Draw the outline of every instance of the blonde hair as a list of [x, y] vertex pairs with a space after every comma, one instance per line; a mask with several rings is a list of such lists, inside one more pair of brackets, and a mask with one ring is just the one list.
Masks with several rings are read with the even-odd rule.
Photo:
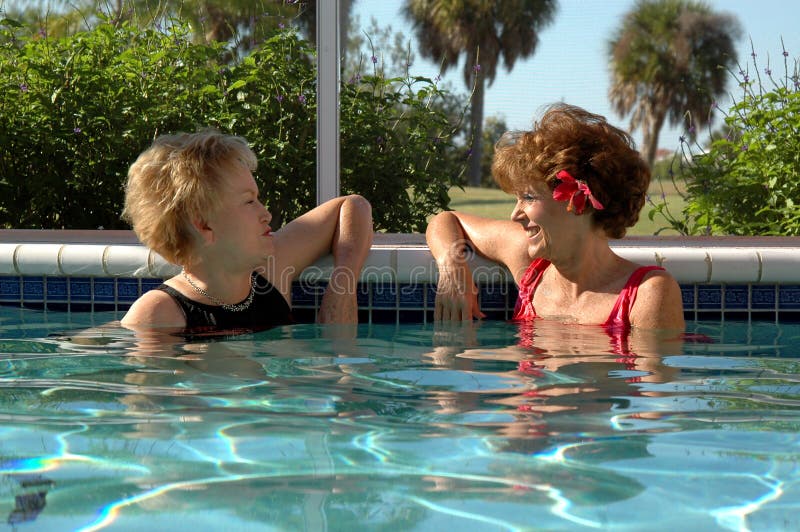
[[561, 182], [556, 176], [562, 169], [587, 183], [593, 194], [604, 206], [604, 210], [590, 210], [593, 223], [602, 228], [610, 238], [623, 238], [627, 228], [635, 225], [645, 201], [651, 176], [650, 169], [638, 152], [630, 135], [608, 123], [604, 117], [589, 112], [579, 107], [561, 103], [550, 106], [531, 131], [505, 133], [496, 145], [492, 171], [494, 179], [505, 192], [514, 193], [537, 181], [544, 183], [552, 190]]
[[158, 137], [148, 149], [144, 151], [130, 167], [125, 190], [125, 204], [122, 217], [131, 224], [140, 241], [172, 263], [183, 264], [190, 260], [197, 236], [191, 221], [205, 218], [206, 214], [218, 208], [223, 185], [231, 164], [242, 164], [252, 172], [257, 168], [257, 158], [244, 138], [207, 130], [191, 134], [183, 133]]

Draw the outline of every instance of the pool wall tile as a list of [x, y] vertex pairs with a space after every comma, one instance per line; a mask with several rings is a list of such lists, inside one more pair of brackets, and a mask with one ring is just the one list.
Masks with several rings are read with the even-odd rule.
[[425, 295], [425, 285], [421, 283], [410, 283], [399, 286], [399, 299], [398, 303], [399, 307], [404, 309], [413, 308], [424, 309], [426, 300]]
[[800, 270], [800, 255], [797, 249], [760, 249], [759, 253], [761, 260], [761, 275], [759, 281], [763, 283], [793, 284], [799, 282]]
[[114, 281], [113, 278], [93, 278], [93, 301], [101, 303], [112, 303], [116, 301]]
[[712, 286], [704, 285], [697, 287], [697, 309], [702, 310], [718, 310], [722, 309], [722, 286]]
[[119, 302], [127, 303], [131, 303], [136, 300], [141, 292], [141, 289], [139, 279], [133, 278], [125, 278], [124, 277], [116, 279], [117, 298]]
[[23, 277], [23, 286], [22, 299], [26, 302], [44, 302], [44, 277]]
[[658, 252], [659, 264], [675, 277], [685, 283], [707, 283], [710, 279], [710, 260], [707, 253], [704, 249], [680, 248], [666, 248]]
[[[0, 230], [5, 240], [0, 246], [0, 303], [55, 308], [66, 306], [73, 311], [107, 308], [124, 309], [144, 293], [179, 271], [178, 267], [137, 243], [134, 237], [125, 239], [113, 232], [80, 232], [80, 242], [62, 241], [61, 235], [74, 233], [53, 231], [32, 232]], [[800, 238], [734, 240], [718, 239], [639, 239], [635, 238], [612, 242], [612, 246], [621, 256], [642, 264], [660, 264], [673, 274], [681, 285], [682, 300], [687, 316], [699, 317], [744, 315], [767, 319], [785, 314], [800, 317]], [[379, 240], [396, 239], [404, 235], [376, 235], [376, 242], [367, 258], [358, 289], [359, 314], [371, 321], [429, 319], [433, 313], [438, 271], [421, 235], [405, 235], [406, 240], [398, 244], [381, 244]], [[508, 270], [475, 255], [470, 260], [483, 308], [491, 317], [509, 317], [518, 295]], [[328, 256], [305, 271], [292, 289], [295, 308], [314, 313], [333, 266], [332, 259]], [[30, 241], [9, 239], [18, 233], [37, 237]], [[101, 241], [105, 234], [111, 235], [111, 242]]]
[[63, 275], [59, 268], [59, 255], [60, 251], [63, 246], [59, 245], [31, 243], [19, 245], [16, 251], [15, 258], [15, 264], [19, 272], [24, 272], [25, 277], [43, 276], [45, 275], [56, 276]]
[[776, 287], [773, 285], [753, 285], [751, 288], [751, 299], [750, 308], [753, 310], [774, 310], [776, 307]]
[[0, 275], [19, 275], [15, 265], [15, 254], [19, 244], [0, 243]]
[[779, 302], [778, 306], [780, 310], [800, 310], [800, 285], [783, 285], [779, 287]]
[[103, 258], [105, 250], [110, 246], [96, 245], [63, 245], [59, 254], [59, 266], [64, 275], [71, 276], [81, 276], [85, 277], [96, 276], [103, 276], [108, 275], [103, 266]]
[[725, 310], [747, 310], [749, 307], [749, 288], [745, 285], [730, 285], [725, 286], [724, 297], [724, 306]]
[[91, 278], [71, 277], [68, 284], [70, 297], [70, 301], [83, 302], [90, 302], [92, 299], [92, 293]]
[[66, 278], [50, 277], [46, 278], [46, 300], [49, 302], [68, 302], [69, 300], [68, 283]]
[[17, 303], [21, 301], [22, 289], [22, 279], [18, 276], [0, 276], [0, 301], [5, 302]]
[[713, 283], [754, 283], [760, 281], [761, 273], [761, 260], [757, 250], [737, 249], [729, 249], [712, 249], [708, 250], [711, 271], [709, 281]]

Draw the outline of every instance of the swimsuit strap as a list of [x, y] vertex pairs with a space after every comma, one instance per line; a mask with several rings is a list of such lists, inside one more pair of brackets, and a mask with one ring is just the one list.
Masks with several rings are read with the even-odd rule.
[[654, 266], [643, 266], [636, 269], [629, 278], [625, 286], [620, 293], [610, 314], [603, 326], [617, 328], [624, 328], [626, 329], [630, 327], [630, 313], [637, 296], [638, 288], [645, 276], [652, 271], [663, 271], [664, 267]]
[[535, 259], [528, 267], [520, 281], [519, 288], [519, 294], [516, 302], [512, 320], [531, 320], [538, 317], [532, 304], [532, 300], [533, 294], [541, 281], [545, 270], [550, 265], [549, 261], [542, 259]]

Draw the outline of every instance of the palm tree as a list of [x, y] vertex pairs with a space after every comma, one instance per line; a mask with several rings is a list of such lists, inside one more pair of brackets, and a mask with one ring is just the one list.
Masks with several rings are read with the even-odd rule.
[[479, 186], [481, 181], [480, 169], [482, 154], [482, 129], [485, 80], [491, 85], [495, 77], [501, 57], [508, 72], [512, 69], [517, 59], [529, 57], [534, 53], [539, 41], [539, 32], [553, 20], [557, 6], [557, 0], [406, 0], [403, 10], [405, 16], [412, 24], [422, 55], [440, 62], [444, 71], [456, 65], [461, 55], [465, 55], [464, 78], [466, 85], [473, 88], [471, 118], [472, 151], [468, 173], [470, 185]]
[[609, 43], [612, 80], [609, 96], [616, 112], [622, 117], [631, 114], [630, 130], [642, 129], [644, 157], [652, 167], [658, 146], [658, 136], [666, 120], [674, 127], [689, 119], [690, 126], [701, 126], [709, 123], [711, 116], [709, 110], [717, 98], [724, 95], [730, 69], [737, 64], [735, 43], [742, 31], [735, 16], [714, 12], [703, 3], [691, 0], [639, 0], [625, 18]]

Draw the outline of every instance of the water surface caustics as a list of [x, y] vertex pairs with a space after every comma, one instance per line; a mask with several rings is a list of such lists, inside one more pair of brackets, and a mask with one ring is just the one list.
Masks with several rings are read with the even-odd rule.
[[438, 530], [456, 525], [471, 530], [572, 529], [618, 527], [636, 529], [787, 530], [800, 528], [800, 435], [800, 326], [740, 322], [691, 324], [688, 337], [657, 333], [615, 337], [597, 328], [542, 322], [524, 325], [489, 321], [473, 325], [362, 325], [355, 330], [300, 324], [252, 334], [212, 338], [165, 335], [143, 339], [113, 324], [114, 314], [63, 314], [1, 308], [0, 321], [0, 512], [9, 525], [30, 524], [37, 530], [171, 528], [205, 530], [253, 528], [283, 530]]

